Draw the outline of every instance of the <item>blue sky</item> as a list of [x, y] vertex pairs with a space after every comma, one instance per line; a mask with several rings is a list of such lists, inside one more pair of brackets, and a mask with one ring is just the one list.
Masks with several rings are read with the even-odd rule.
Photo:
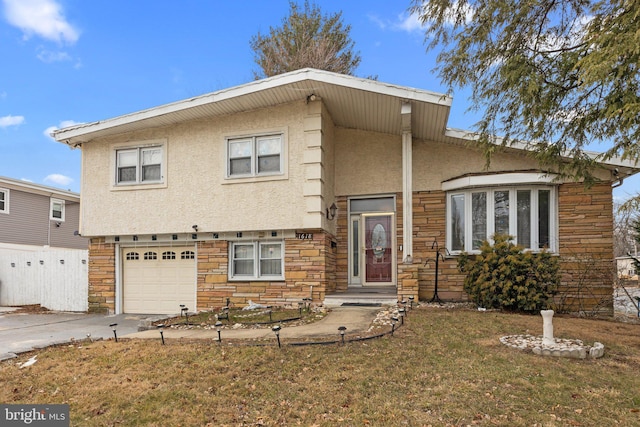
[[[80, 152], [56, 142], [47, 135], [50, 130], [77, 123], [97, 121], [249, 82], [256, 67], [248, 41], [258, 32], [267, 33], [270, 26], [278, 26], [289, 10], [288, 0], [205, 1], [201, 0], [165, 1], [95, 0], [0, 0], [2, 9], [0, 20], [0, 122], [0, 175], [76, 191], [80, 191]], [[436, 55], [425, 51], [423, 34], [416, 19], [407, 15], [408, 0], [329, 1], [316, 0], [324, 12], [331, 13], [343, 10], [343, 21], [352, 27], [351, 36], [363, 59], [356, 73], [360, 77], [377, 76], [380, 81], [445, 93], [446, 89], [432, 72]], [[455, 92], [448, 126], [470, 130], [478, 117], [466, 112], [468, 91]], [[640, 179], [634, 177], [614, 191], [617, 198], [625, 198], [640, 191]]]

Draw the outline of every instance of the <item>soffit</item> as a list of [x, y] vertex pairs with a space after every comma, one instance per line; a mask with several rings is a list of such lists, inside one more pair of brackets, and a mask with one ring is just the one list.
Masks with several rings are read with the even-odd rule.
[[336, 126], [397, 135], [401, 134], [401, 105], [408, 101], [412, 106], [413, 137], [420, 139], [442, 141], [446, 138], [444, 134], [449, 112], [451, 98], [440, 94], [322, 71], [306, 69], [185, 100], [103, 121], [79, 125], [59, 130], [54, 133], [55, 139], [73, 146], [97, 138], [145, 129], [173, 125], [179, 123], [211, 117], [228, 115], [265, 108], [307, 99], [312, 94], [320, 97]]

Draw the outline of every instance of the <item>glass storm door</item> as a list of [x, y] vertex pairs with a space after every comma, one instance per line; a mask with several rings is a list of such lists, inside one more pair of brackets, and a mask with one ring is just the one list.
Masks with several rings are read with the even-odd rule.
[[393, 285], [393, 257], [394, 253], [393, 246], [393, 241], [392, 214], [363, 214], [363, 231], [362, 229], [363, 240], [362, 246], [363, 254], [364, 285]]

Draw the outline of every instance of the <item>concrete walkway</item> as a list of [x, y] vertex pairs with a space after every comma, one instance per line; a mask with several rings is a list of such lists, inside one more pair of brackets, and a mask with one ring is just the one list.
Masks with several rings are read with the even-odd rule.
[[[339, 326], [347, 327], [346, 334], [355, 334], [367, 331], [381, 308], [377, 307], [337, 307], [331, 309], [324, 318], [317, 322], [298, 326], [288, 326], [284, 323], [279, 335], [283, 339], [300, 339], [326, 337], [330, 336], [339, 337]], [[167, 328], [162, 331], [165, 339], [217, 339], [218, 335], [216, 329], [185, 329]], [[232, 329], [225, 325], [221, 332], [221, 339], [253, 339], [272, 338], [274, 334], [270, 327], [250, 329]], [[159, 330], [147, 330], [126, 335], [126, 338], [159, 339]]]
[[[159, 331], [155, 328], [138, 332], [141, 325], [149, 325], [152, 320], [157, 320], [167, 316], [161, 316], [126, 314], [108, 316], [82, 313], [62, 313], [58, 312], [40, 313], [22, 313], [13, 308], [0, 307], [0, 360], [15, 358], [17, 354], [51, 346], [87, 339], [112, 339], [114, 335], [110, 324], [117, 323], [116, 331], [119, 338], [136, 339], [160, 339]], [[288, 326], [284, 322], [280, 334], [281, 339], [303, 339], [325, 337], [339, 337], [338, 327], [345, 326], [347, 335], [363, 333], [370, 327], [381, 307], [335, 307], [330, 310], [321, 321], [299, 326]], [[221, 332], [221, 340], [230, 339], [247, 340], [275, 337], [270, 327], [258, 329], [233, 329], [226, 325]], [[216, 329], [182, 329], [168, 328], [163, 331], [165, 339], [217, 339], [218, 335]]]

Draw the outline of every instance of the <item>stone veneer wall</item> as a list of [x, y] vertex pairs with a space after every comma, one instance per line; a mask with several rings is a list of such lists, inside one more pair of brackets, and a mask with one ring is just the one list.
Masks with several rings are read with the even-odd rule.
[[[587, 190], [581, 182], [558, 185], [559, 250], [561, 259], [562, 283], [557, 300], [563, 309], [574, 312], [597, 312], [608, 315], [613, 313], [612, 290], [615, 269], [613, 263], [613, 240], [612, 195], [610, 183], [598, 184]], [[441, 248], [445, 246], [446, 230], [446, 193], [441, 191], [414, 193], [414, 263], [418, 263], [419, 299], [426, 302], [433, 297], [435, 281], [435, 249], [430, 249], [435, 239]], [[440, 274], [438, 278], [438, 295], [442, 300], [465, 301], [469, 298], [463, 290], [464, 276], [457, 269], [457, 262], [455, 258], [440, 261]]]
[[601, 183], [587, 189], [581, 183], [560, 185], [558, 190], [559, 220], [559, 250], [561, 258], [562, 285], [556, 301], [563, 308], [572, 312], [595, 313], [606, 315], [613, 315], [613, 284], [615, 273], [613, 253], [613, 208], [611, 183]]
[[89, 246], [88, 291], [88, 311], [92, 313], [108, 313], [110, 314], [115, 312], [115, 283], [116, 279], [115, 268], [116, 261], [115, 254], [115, 245], [105, 243], [105, 238], [91, 238]]
[[304, 230], [303, 233], [313, 233], [313, 238], [309, 240], [295, 239], [285, 239], [285, 281], [228, 281], [228, 242], [224, 241], [198, 242], [197, 310], [205, 310], [224, 306], [228, 297], [232, 305], [243, 306], [250, 300], [255, 303], [272, 305], [279, 304], [297, 303], [304, 298], [312, 297], [314, 302], [321, 302], [324, 298], [327, 288], [335, 287], [335, 249], [331, 248], [332, 237], [325, 232], [317, 230]]
[[[419, 264], [418, 270], [419, 294], [420, 301], [429, 301], [434, 297], [436, 272], [435, 268], [436, 248], [431, 249], [435, 241], [442, 254], [446, 255], [444, 249], [446, 245], [446, 193], [442, 191], [431, 191], [427, 192], [415, 192], [413, 198], [414, 216], [413, 220], [414, 244], [414, 262]], [[439, 259], [438, 294], [440, 299], [450, 301], [467, 301], [468, 297], [463, 288], [464, 275], [457, 270], [457, 258], [445, 258], [445, 260]]]

